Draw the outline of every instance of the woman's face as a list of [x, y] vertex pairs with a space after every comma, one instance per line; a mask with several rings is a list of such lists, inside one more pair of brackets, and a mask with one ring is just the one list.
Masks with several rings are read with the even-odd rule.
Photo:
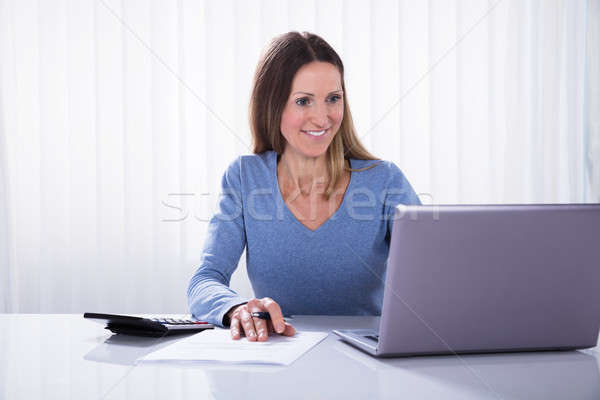
[[318, 157], [325, 153], [333, 138], [340, 128], [344, 113], [343, 93], [341, 82], [341, 76], [336, 66], [326, 62], [312, 62], [301, 67], [297, 72], [293, 79], [291, 92], [282, 114], [280, 129], [287, 142], [285, 152], [291, 151], [307, 157]]

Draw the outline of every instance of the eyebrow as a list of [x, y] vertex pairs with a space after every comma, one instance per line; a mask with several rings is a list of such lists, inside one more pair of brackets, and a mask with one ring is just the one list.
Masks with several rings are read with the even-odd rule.
[[[313, 96], [314, 97], [315, 95], [311, 93], [299, 91], [299, 92], [292, 93], [294, 94], [292, 95], [299, 94], [304, 94], [309, 96]], [[333, 91], [327, 94], [330, 94], [328, 95], [341, 92], [343, 93], [343, 90], [341, 89]]]

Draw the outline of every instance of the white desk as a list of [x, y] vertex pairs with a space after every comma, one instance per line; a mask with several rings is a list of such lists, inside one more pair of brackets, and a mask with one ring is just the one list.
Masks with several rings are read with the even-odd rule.
[[[485, 355], [418, 357], [399, 359], [375, 359], [341, 342], [333, 334], [289, 367], [213, 366], [202, 365], [184, 366], [144, 365], [134, 366], [133, 359], [178, 338], [153, 339], [113, 336], [100, 325], [83, 319], [82, 315], [34, 315], [0, 314], [0, 399], [199, 399], [211, 398], [228, 399], [384, 398], [433, 399], [600, 399], [599, 347], [584, 351]], [[376, 326], [378, 319], [371, 317], [295, 317], [292, 321], [298, 329], [330, 331], [336, 328], [363, 328]]]

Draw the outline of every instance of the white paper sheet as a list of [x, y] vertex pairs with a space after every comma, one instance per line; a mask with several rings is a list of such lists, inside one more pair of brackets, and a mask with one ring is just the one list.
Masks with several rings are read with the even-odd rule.
[[292, 337], [276, 335], [270, 336], [266, 342], [250, 342], [244, 337], [238, 340], [232, 340], [229, 330], [216, 328], [211, 330], [204, 331], [181, 340], [138, 359], [138, 363], [151, 362], [209, 362], [243, 364], [264, 364], [289, 365], [321, 341], [326, 338], [328, 334], [324, 332], [312, 332], [308, 331], [298, 332]]

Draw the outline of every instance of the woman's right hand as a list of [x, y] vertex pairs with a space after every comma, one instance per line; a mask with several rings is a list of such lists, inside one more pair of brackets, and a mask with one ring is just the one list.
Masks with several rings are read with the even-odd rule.
[[[293, 336], [296, 332], [295, 328], [284, 320], [280, 306], [271, 298], [266, 297], [261, 299], [252, 298], [247, 304], [243, 304], [233, 308], [228, 314], [230, 322], [230, 331], [232, 339], [236, 340], [240, 338], [242, 333], [246, 335], [249, 341], [266, 341], [269, 334], [277, 333], [286, 336]], [[272, 320], [265, 320], [249, 315], [253, 312], [268, 312]]]

